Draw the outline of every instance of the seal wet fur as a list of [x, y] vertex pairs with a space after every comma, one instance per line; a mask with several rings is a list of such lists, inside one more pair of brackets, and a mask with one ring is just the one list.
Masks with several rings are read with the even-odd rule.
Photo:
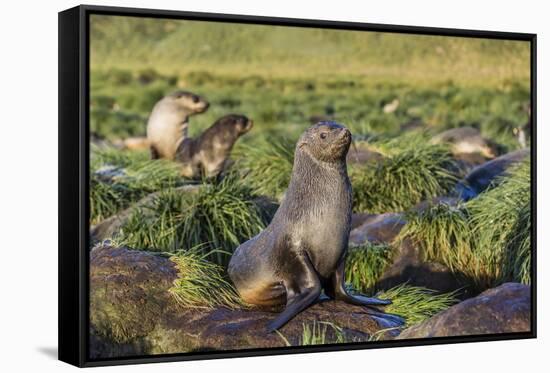
[[219, 119], [210, 127], [206, 130], [197, 138], [188, 138], [183, 140], [179, 146], [176, 153], [176, 161], [182, 163], [182, 175], [191, 178], [195, 178], [203, 176], [208, 177], [214, 177], [220, 174], [224, 169], [226, 163], [234, 144], [240, 136], [248, 132], [253, 127], [253, 122], [244, 115], [230, 114]]
[[328, 297], [357, 305], [366, 306], [365, 310], [385, 327], [403, 325], [404, 321], [401, 317], [381, 312], [371, 306], [385, 306], [391, 301], [349, 294], [345, 287], [344, 265], [351, 225], [352, 199], [351, 185], [347, 172], [346, 157], [351, 141], [351, 132], [342, 125], [332, 122], [321, 122], [307, 129], [297, 143], [291, 180], [284, 199], [269, 226], [258, 235], [242, 244], [235, 250], [228, 267], [229, 276], [245, 302], [263, 306], [285, 306], [284, 310], [268, 325], [269, 332], [278, 329], [300, 312], [318, 300], [323, 289]]
[[153, 159], [163, 158], [173, 160], [179, 146], [187, 137], [189, 117], [196, 114], [205, 112], [209, 108], [209, 103], [202, 97], [191, 92], [179, 90], [163, 98], [157, 102], [152, 111], [147, 124], [147, 138]]

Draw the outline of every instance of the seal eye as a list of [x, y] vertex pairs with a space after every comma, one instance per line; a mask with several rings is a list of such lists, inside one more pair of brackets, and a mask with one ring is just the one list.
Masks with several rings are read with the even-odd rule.
[[320, 138], [322, 139], [326, 139], [327, 135], [327, 133], [323, 132], [320, 134]]

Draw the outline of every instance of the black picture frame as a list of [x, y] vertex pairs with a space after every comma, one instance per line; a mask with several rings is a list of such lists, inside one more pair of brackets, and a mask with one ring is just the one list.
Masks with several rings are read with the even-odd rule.
[[[59, 252], [59, 335], [59, 360], [81, 367], [192, 360], [273, 355], [440, 344], [536, 338], [537, 333], [536, 264], [536, 138], [537, 98], [536, 34], [379, 24], [239, 15], [81, 5], [59, 13], [59, 71]], [[429, 339], [393, 340], [377, 342], [227, 351], [218, 351], [91, 360], [88, 356], [89, 320], [89, 249], [89, 192], [88, 188], [89, 152], [89, 17], [93, 14], [114, 15], [253, 24], [389, 32], [396, 33], [489, 38], [528, 41], [531, 47], [531, 99], [532, 121], [531, 171], [532, 237], [532, 284], [531, 288], [532, 314], [530, 332], [470, 336], [445, 337]]]

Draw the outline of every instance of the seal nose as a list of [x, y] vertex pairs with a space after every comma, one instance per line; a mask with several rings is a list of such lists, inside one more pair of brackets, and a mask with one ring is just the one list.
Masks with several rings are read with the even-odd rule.
[[339, 128], [339, 130], [340, 134], [338, 135], [341, 137], [351, 137], [351, 133], [346, 127], [343, 127]]

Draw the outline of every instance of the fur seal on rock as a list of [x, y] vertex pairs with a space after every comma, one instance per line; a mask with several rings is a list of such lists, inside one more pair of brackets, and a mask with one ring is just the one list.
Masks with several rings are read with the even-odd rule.
[[368, 306], [388, 305], [391, 301], [349, 294], [345, 286], [344, 265], [351, 225], [352, 203], [351, 184], [347, 174], [346, 155], [350, 147], [352, 135], [347, 128], [334, 122], [321, 122], [306, 130], [297, 143], [291, 180], [284, 199], [268, 227], [256, 236], [240, 245], [235, 251], [228, 266], [228, 273], [240, 295], [247, 303], [270, 307], [285, 306], [284, 311], [268, 324], [268, 330], [273, 331], [281, 327], [297, 314], [318, 300], [323, 289], [327, 297], [357, 305], [366, 306], [365, 311], [381, 324], [395, 326], [404, 324], [400, 316], [386, 314]]
[[210, 177], [214, 177], [220, 174], [223, 170], [232, 148], [234, 144], [240, 136], [248, 132], [253, 127], [253, 121], [243, 115], [229, 114], [219, 119], [210, 127], [206, 130], [197, 138], [186, 138], [178, 146], [175, 159], [183, 164], [182, 175], [191, 178], [196, 178], [201, 176]]
[[183, 91], [179, 90], [165, 97], [156, 103], [149, 118], [147, 126], [147, 137], [151, 151], [151, 155], [153, 159], [164, 158], [173, 160], [179, 145], [187, 137], [189, 117], [195, 114], [206, 112], [210, 104], [202, 97], [187, 91]]

